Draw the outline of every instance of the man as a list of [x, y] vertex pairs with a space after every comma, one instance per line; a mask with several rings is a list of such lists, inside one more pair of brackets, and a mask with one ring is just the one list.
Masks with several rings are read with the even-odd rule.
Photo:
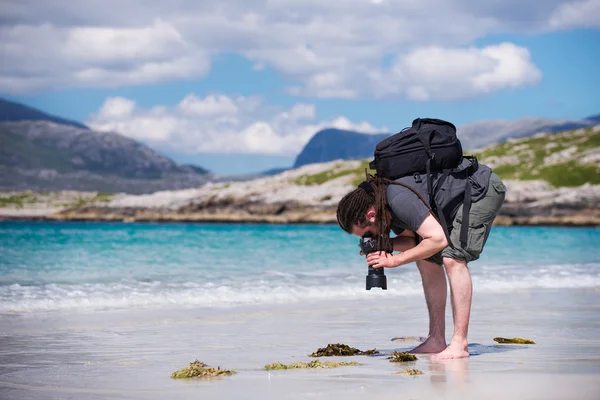
[[[427, 187], [417, 175], [394, 181], [370, 175], [358, 188], [344, 196], [338, 205], [337, 216], [339, 226], [347, 232], [361, 237], [368, 233], [379, 238], [380, 248], [401, 252], [396, 254], [384, 251], [368, 254], [366, 263], [376, 268], [393, 268], [415, 261], [421, 275], [429, 316], [429, 333], [426, 341], [410, 352], [417, 353], [439, 353], [432, 357], [439, 359], [447, 359], [469, 357], [467, 337], [472, 296], [472, 284], [468, 263], [479, 258], [489, 234], [493, 222], [504, 200], [506, 188], [500, 179], [487, 166], [479, 164], [478, 172], [468, 177], [457, 174], [446, 180], [445, 190], [456, 191], [459, 205], [446, 212], [445, 218], [448, 223], [449, 238], [427, 202]], [[463, 221], [462, 203], [466, 178], [471, 185], [472, 193], [478, 193], [470, 207], [468, 214], [468, 239], [466, 243], [460, 233]], [[447, 287], [444, 267], [449, 280], [454, 324], [453, 337], [447, 346], [445, 337], [445, 314]], [[397, 235], [390, 239], [389, 234], [390, 229]], [[433, 182], [437, 181], [439, 174], [433, 174]], [[464, 188], [462, 193], [456, 188]]]

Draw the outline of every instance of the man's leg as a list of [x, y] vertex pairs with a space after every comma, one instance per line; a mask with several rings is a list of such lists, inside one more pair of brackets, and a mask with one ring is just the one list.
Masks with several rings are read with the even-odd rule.
[[467, 346], [468, 345], [467, 338], [472, 298], [472, 283], [469, 270], [465, 261], [444, 257], [443, 261], [447, 273], [450, 286], [452, 312], [453, 310], [454, 332], [450, 343], [446, 349], [432, 358], [437, 359], [445, 359], [469, 357]]
[[445, 274], [442, 266], [436, 264], [425, 260], [419, 260], [417, 264], [421, 277], [427, 306], [429, 315], [429, 332], [427, 340], [417, 347], [409, 352], [414, 353], [438, 353], [446, 348], [445, 333], [445, 312], [447, 292], [447, 286]]

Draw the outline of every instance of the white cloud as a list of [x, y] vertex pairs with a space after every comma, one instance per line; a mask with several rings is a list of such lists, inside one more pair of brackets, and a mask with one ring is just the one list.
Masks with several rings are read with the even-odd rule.
[[600, 28], [600, 0], [585, 0], [572, 2], [559, 6], [552, 15], [550, 19], [550, 26], [554, 28], [590, 27]]
[[139, 28], [76, 27], [69, 29], [66, 33], [66, 39], [63, 45], [63, 55], [69, 58], [80, 59], [88, 62], [111, 65], [113, 63], [118, 63], [136, 61], [164, 61], [181, 53], [189, 50], [181, 35], [173, 26], [158, 19], [152, 25]]
[[373, 87], [378, 87], [382, 94], [404, 92], [407, 97], [415, 101], [440, 100], [453, 100], [476, 96], [505, 88], [532, 85], [540, 81], [542, 74], [532, 62], [528, 51], [511, 43], [505, 43], [498, 45], [481, 48], [449, 49], [434, 47], [419, 49], [397, 59], [388, 72], [376, 77]]
[[316, 107], [312, 104], [298, 103], [286, 109], [265, 104], [257, 97], [231, 97], [219, 94], [212, 94], [202, 98], [190, 93], [176, 105], [172, 107], [158, 106], [147, 109], [137, 106], [134, 101], [120, 97], [108, 98], [97, 113], [92, 114], [86, 123], [92, 128], [101, 131], [114, 131], [161, 148], [168, 148], [183, 153], [247, 153], [281, 155], [296, 155], [317, 131], [330, 127], [352, 130], [366, 133], [389, 132], [384, 128], [376, 128], [365, 122], [354, 123], [345, 117], [339, 117], [320, 121], [316, 120]]
[[[598, 0], [514, 0], [492, 1], [460, 0], [401, 0], [397, 1], [353, 0], [334, 2], [311, 0], [254, 0], [202, 1], [182, 0], [172, 3], [156, 0], [90, 0], [83, 2], [54, 0], [50, 3], [30, 0], [4, 0], [0, 40], [0, 91], [21, 92], [68, 86], [112, 87], [205, 77], [209, 70], [211, 58], [218, 54], [235, 53], [248, 59], [257, 73], [266, 68], [272, 69], [289, 80], [288, 93], [325, 98], [350, 98], [376, 96], [406, 96], [420, 100], [446, 99], [445, 90], [437, 90], [433, 83], [474, 73], [479, 77], [465, 86], [445, 82], [444, 87], [451, 85], [456, 98], [464, 98], [507, 88], [533, 84], [536, 69], [526, 50], [510, 44], [473, 49], [471, 45], [476, 38], [499, 33], [535, 33], [580, 26], [597, 26], [600, 19]], [[429, 60], [442, 56], [452, 57], [441, 60], [448, 68], [435, 68]], [[409, 85], [406, 74], [416, 75], [418, 83]], [[386, 63], [389, 59], [398, 60], [392, 71]], [[424, 65], [424, 71], [418, 75], [414, 63]], [[424, 60], [410, 60], [416, 54], [424, 55]]]
[[121, 97], [113, 97], [107, 99], [99, 111], [99, 115], [106, 119], [121, 119], [130, 117], [135, 109], [135, 102], [131, 100]]
[[236, 114], [238, 110], [236, 105], [229, 97], [222, 95], [210, 95], [203, 99], [198, 98], [195, 94], [190, 94], [181, 101], [178, 106], [183, 113], [190, 116], [203, 116], [226, 115], [231, 115]]
[[204, 76], [210, 69], [209, 58], [204, 50], [184, 41], [178, 31], [170, 24], [158, 20], [147, 26], [132, 28], [83, 27], [61, 27], [46, 23], [39, 25], [17, 25], [0, 27], [0, 58], [4, 59], [0, 67], [0, 82], [4, 82], [0, 90], [15, 92], [24, 92], [51, 87], [71, 86], [112, 87], [152, 83], [194, 77]]

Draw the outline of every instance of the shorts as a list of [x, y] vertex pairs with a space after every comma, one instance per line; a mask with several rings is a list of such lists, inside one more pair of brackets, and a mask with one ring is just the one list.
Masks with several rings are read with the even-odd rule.
[[482, 252], [489, 235], [493, 222], [497, 215], [504, 201], [506, 193], [506, 188], [502, 181], [495, 173], [491, 174], [487, 192], [484, 198], [472, 204], [469, 214], [468, 239], [466, 248], [462, 247], [460, 241], [460, 234], [462, 223], [462, 204], [458, 209], [451, 226], [449, 226], [451, 240], [454, 248], [448, 246], [441, 252], [425, 260], [441, 265], [444, 257], [460, 260], [468, 262], [477, 260]]

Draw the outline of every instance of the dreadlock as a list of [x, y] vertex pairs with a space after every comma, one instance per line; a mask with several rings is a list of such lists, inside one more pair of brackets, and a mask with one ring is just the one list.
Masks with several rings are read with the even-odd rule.
[[379, 249], [391, 252], [393, 248], [389, 235], [391, 228], [391, 212], [387, 203], [387, 186], [390, 184], [395, 184], [403, 186], [414, 192], [425, 204], [431, 210], [429, 204], [420, 194], [410, 187], [400, 182], [394, 181], [377, 175], [370, 175], [365, 168], [366, 179], [355, 189], [344, 196], [338, 204], [337, 211], [337, 220], [340, 227], [346, 232], [351, 233], [353, 225], [366, 223], [366, 214], [370, 207], [374, 207], [376, 214], [376, 223], [379, 234], [377, 238]]
[[359, 185], [360, 186], [344, 196], [340, 201], [337, 208], [337, 219], [338, 223], [343, 230], [351, 234], [353, 225], [366, 223], [366, 214], [370, 207], [374, 207], [376, 212], [376, 222], [379, 234], [377, 239], [379, 249], [391, 249], [392, 247], [389, 235], [391, 227], [391, 214], [387, 204], [386, 191], [388, 185], [394, 181], [370, 174], [365, 169], [366, 176], [366, 180]]

